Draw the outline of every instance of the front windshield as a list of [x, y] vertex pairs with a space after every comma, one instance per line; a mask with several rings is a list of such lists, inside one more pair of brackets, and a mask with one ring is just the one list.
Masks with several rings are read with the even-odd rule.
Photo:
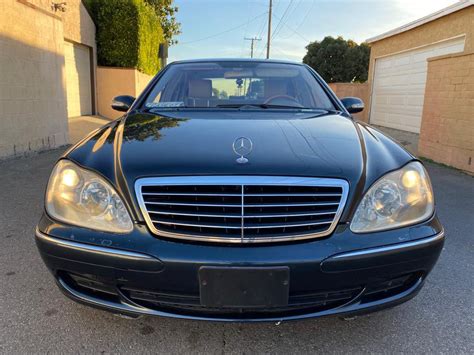
[[173, 64], [168, 68], [147, 97], [144, 105], [148, 108], [233, 108], [250, 107], [285, 109], [315, 109], [334, 110], [333, 104], [318, 82], [306, 67], [301, 65], [259, 62], [208, 62]]

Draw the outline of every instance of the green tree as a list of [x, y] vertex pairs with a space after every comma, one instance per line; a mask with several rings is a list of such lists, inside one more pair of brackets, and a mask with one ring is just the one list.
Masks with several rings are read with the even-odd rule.
[[164, 39], [169, 45], [176, 44], [177, 40], [173, 39], [173, 37], [179, 35], [181, 32], [181, 25], [176, 19], [176, 14], [178, 10], [178, 7], [173, 5], [173, 0], [146, 0], [146, 2], [152, 6], [157, 14], [160, 18], [161, 22], [161, 26], [163, 30]]
[[221, 90], [223, 91], [220, 91], [219, 95], [219, 99], [228, 99], [228, 94], [225, 90]]
[[180, 123], [187, 121], [187, 119], [178, 119], [159, 116], [150, 115], [140, 115], [135, 117], [129, 122], [128, 122], [123, 134], [126, 141], [134, 140], [143, 141], [147, 139], [157, 140], [161, 139], [166, 129], [176, 127], [180, 125]]
[[355, 42], [351, 40], [345, 40], [341, 37], [335, 38], [327, 35], [321, 42], [317, 41], [313, 42], [306, 46], [307, 52], [303, 59], [304, 63], [309, 65], [319, 73], [326, 82], [366, 82], [368, 75], [368, 70], [370, 54], [370, 48], [365, 42], [359, 45]]
[[155, 10], [143, 0], [83, 0], [96, 26], [97, 58], [98, 64], [102, 66], [111, 66], [136, 68], [142, 72], [153, 75], [160, 70], [160, 61], [157, 55], [159, 44], [165, 42], [163, 33], [160, 23], [160, 19]]

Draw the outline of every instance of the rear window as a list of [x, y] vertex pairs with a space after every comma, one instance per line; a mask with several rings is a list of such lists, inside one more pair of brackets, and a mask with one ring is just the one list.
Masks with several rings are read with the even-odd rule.
[[245, 105], [267, 105], [271, 107], [284, 109], [291, 108], [323, 109], [330, 110], [334, 109], [332, 102], [318, 82], [306, 67], [299, 65], [257, 62], [200, 62], [198, 63], [190, 63], [174, 64], [169, 67], [154, 87], [145, 102], [145, 107], [170, 107], [213, 108], [237, 107]]

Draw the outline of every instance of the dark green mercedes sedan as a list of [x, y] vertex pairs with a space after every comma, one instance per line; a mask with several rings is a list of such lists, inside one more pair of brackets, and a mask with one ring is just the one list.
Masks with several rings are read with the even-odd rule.
[[93, 132], [65, 153], [54, 167], [46, 190], [44, 212], [36, 231], [36, 243], [43, 259], [63, 293], [81, 303], [129, 316], [151, 315], [214, 321], [282, 321], [333, 315], [358, 314], [394, 306], [408, 300], [417, 294], [437, 260], [444, 242], [443, 228], [436, 215], [433, 193], [428, 175], [422, 163], [397, 143], [373, 127], [355, 120], [351, 115], [364, 109], [363, 101], [353, 97], [338, 99], [317, 73], [304, 64], [269, 60], [205, 60], [173, 62], [158, 73], [139, 97], [119, 96], [111, 104], [125, 115]]

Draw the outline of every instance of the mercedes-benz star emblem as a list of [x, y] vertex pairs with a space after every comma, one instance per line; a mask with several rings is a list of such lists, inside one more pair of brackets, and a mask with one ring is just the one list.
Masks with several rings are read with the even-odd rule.
[[240, 156], [236, 161], [240, 164], [244, 164], [248, 162], [248, 160], [245, 156], [249, 155], [253, 149], [253, 145], [252, 141], [248, 138], [244, 137], [238, 137], [233, 143], [233, 149], [236, 154]]

